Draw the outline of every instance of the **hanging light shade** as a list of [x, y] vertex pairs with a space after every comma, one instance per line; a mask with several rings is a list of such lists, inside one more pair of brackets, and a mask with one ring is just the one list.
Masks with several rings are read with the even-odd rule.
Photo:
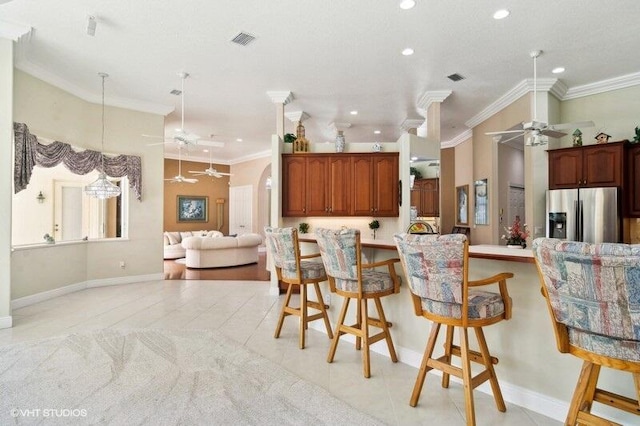
[[105, 73], [99, 73], [99, 75], [102, 79], [102, 115], [101, 154], [101, 170], [98, 179], [85, 187], [84, 192], [88, 196], [100, 199], [105, 199], [119, 196], [121, 193], [121, 188], [109, 181], [104, 172], [104, 140], [105, 118], [105, 114], [104, 87], [105, 79], [109, 75]]

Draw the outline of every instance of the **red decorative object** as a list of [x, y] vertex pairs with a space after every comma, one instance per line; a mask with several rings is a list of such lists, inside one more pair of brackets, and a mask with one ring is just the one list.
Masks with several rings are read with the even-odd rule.
[[507, 241], [507, 245], [517, 245], [526, 246], [526, 240], [530, 234], [526, 228], [526, 224], [521, 224], [519, 216], [516, 216], [513, 225], [505, 228], [507, 234], [502, 235], [502, 239]]

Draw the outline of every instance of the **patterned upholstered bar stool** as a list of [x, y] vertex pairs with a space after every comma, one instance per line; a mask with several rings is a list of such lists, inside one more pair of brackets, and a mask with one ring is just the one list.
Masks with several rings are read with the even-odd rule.
[[[320, 254], [301, 255], [298, 241], [297, 230], [293, 228], [278, 228], [266, 227], [265, 231], [267, 247], [272, 257], [278, 279], [288, 285], [285, 298], [275, 332], [274, 337], [279, 337], [286, 316], [292, 315], [300, 317], [299, 344], [300, 350], [305, 348], [305, 333], [309, 322], [323, 319], [329, 338], [333, 337], [330, 324], [318, 282], [328, 281], [322, 261], [319, 258]], [[300, 308], [290, 306], [292, 291], [295, 286], [300, 287]], [[316, 296], [316, 301], [308, 300], [307, 285], [313, 285]], [[312, 315], [308, 315], [308, 308], [316, 309], [321, 312]], [[308, 260], [313, 258], [318, 258], [317, 260]]]
[[[385, 339], [392, 361], [397, 363], [397, 357], [389, 330], [391, 323], [387, 322], [381, 301], [382, 297], [398, 293], [400, 281], [395, 271], [394, 264], [400, 261], [396, 258], [372, 263], [363, 263], [359, 231], [355, 229], [334, 230], [324, 229], [317, 229], [315, 234], [329, 280], [331, 291], [343, 296], [344, 300], [327, 359], [329, 363], [333, 362], [340, 336], [347, 334], [356, 336], [356, 350], [362, 349], [363, 373], [366, 378], [370, 378], [370, 365], [369, 348], [373, 343]], [[357, 303], [355, 324], [345, 325], [345, 319], [351, 299]], [[372, 298], [378, 313], [378, 318], [369, 316], [368, 303]], [[374, 335], [369, 334], [370, 326], [379, 327], [382, 331]], [[386, 267], [387, 271], [375, 271], [375, 267]]]
[[[506, 280], [513, 277], [513, 273], [501, 273], [484, 279], [469, 281], [468, 242], [464, 233], [438, 236], [407, 234], [398, 234], [394, 236], [411, 292], [415, 314], [432, 321], [431, 331], [410, 401], [410, 406], [416, 406], [428, 371], [434, 368], [443, 372], [442, 387], [448, 387], [451, 374], [463, 380], [467, 425], [475, 425], [475, 413], [472, 389], [489, 380], [498, 410], [504, 412], [506, 408], [493, 365], [498, 363], [498, 359], [490, 355], [483, 332], [483, 327], [511, 318], [511, 299], [507, 293]], [[446, 325], [444, 355], [437, 358], [432, 356], [441, 325]], [[468, 328], [475, 330], [480, 352], [469, 349]], [[499, 284], [499, 293], [480, 291], [475, 288], [490, 284]], [[483, 365], [484, 370], [472, 377], [471, 361]], [[459, 328], [459, 346], [453, 344], [455, 327]], [[451, 364], [453, 355], [461, 358], [461, 368]]]
[[[582, 368], [565, 423], [566, 425], [585, 424], [616, 424], [591, 413], [593, 403], [598, 402], [640, 416], [640, 300], [640, 245], [612, 244], [592, 244], [540, 238], [533, 241], [534, 255], [556, 338], [557, 349], [562, 353], [568, 353], [583, 360]], [[632, 373], [636, 392], [636, 400], [597, 388], [598, 378], [602, 366]]]

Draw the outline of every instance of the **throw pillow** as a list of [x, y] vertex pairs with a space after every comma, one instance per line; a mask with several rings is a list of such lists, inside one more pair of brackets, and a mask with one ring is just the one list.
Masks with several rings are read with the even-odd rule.
[[178, 232], [168, 232], [166, 233], [169, 240], [170, 245], [172, 245], [179, 244], [181, 241], [180, 233]]

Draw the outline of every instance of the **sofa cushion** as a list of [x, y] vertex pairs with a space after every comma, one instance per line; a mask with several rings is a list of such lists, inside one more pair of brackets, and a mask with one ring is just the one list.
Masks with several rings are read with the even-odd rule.
[[244, 234], [237, 237], [236, 238], [238, 242], [238, 247], [248, 247], [262, 244], [262, 236], [258, 234], [252, 233], [247, 233], [249, 234]]
[[180, 232], [181, 239], [182, 240], [178, 242], [180, 242], [186, 238], [187, 238], [191, 237], [198, 234], [196, 233], [195, 235], [194, 233], [190, 231], [185, 231], [187, 232]]
[[214, 230], [207, 232], [206, 235], [208, 237], [213, 237], [215, 238], [224, 236], [224, 234], [222, 232]]
[[179, 244], [182, 240], [182, 239], [179, 232], [167, 232], [165, 233], [168, 238], [169, 242], [170, 245]]

